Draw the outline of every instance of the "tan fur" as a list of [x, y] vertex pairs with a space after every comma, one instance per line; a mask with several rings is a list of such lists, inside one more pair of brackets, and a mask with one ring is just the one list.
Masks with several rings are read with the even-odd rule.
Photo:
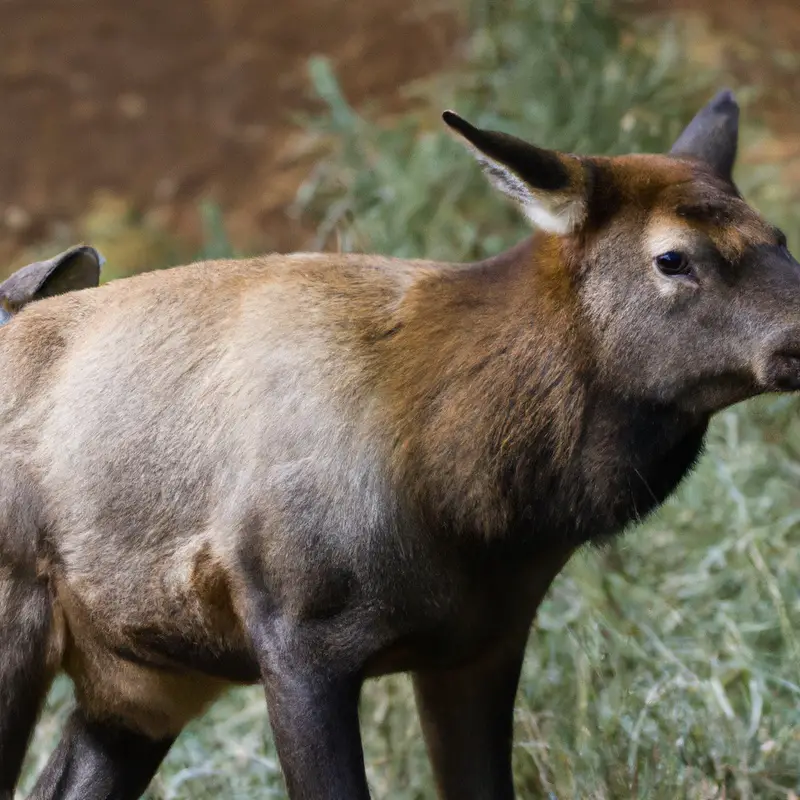
[[[292, 254], [190, 264], [28, 303], [0, 329], [0, 429], [5, 447], [0, 468], [0, 603], [21, 610], [38, 636], [28, 661], [48, 668], [36, 678], [40, 697], [56, 668], [71, 676], [85, 719], [144, 734], [155, 755], [230, 684], [264, 681], [282, 764], [289, 760], [295, 796], [365, 796], [361, 776], [338, 769], [335, 753], [355, 764], [354, 701], [362, 678], [399, 670], [480, 676], [498, 668], [499, 717], [486, 699], [487, 736], [508, 737], [501, 715], [509, 714], [526, 632], [551, 581], [578, 547], [614, 536], [661, 504], [696, 462], [711, 414], [748, 396], [800, 387], [800, 274], [776, 231], [743, 201], [728, 179], [692, 157], [638, 156], [588, 158], [555, 154], [476, 129], [451, 113], [450, 123], [509, 172], [492, 172], [508, 190], [524, 179], [557, 219], [547, 229], [499, 256], [468, 265], [345, 254]], [[438, 690], [425, 696], [426, 728], [439, 744], [463, 733], [456, 712], [464, 698], [437, 707]], [[679, 249], [695, 271], [671, 278], [659, 255]], [[18, 654], [0, 649], [0, 669], [21, 679]], [[67, 740], [45, 782], [58, 787], [70, 744]], [[478, 778], [487, 797], [506, 764], [499, 762]], [[471, 762], [494, 745], [479, 738], [463, 743]], [[466, 777], [447, 774], [448, 798], [463, 796]], [[25, 619], [12, 632], [22, 641]], [[123, 764], [110, 779], [123, 781]]]
[[[67, 485], [81, 491], [70, 479], [74, 462], [64, 455], [57, 431], [70, 424], [76, 405], [84, 404], [95, 361], [82, 359], [99, 345], [125, 374], [136, 350], [150, 343], [135, 336], [136, 318], [158, 312], [169, 335], [169, 358], [150, 365], [140, 379], [153, 385], [146, 393], [163, 416], [176, 401], [184, 410], [175, 420], [210, 432], [201, 444], [212, 454], [240, 446], [244, 463], [253, 432], [236, 429], [237, 406], [254, 402], [233, 385], [231, 371], [254, 358], [253, 343], [264, 344], [259, 319], [267, 314], [277, 331], [311, 341], [323, 334], [336, 356], [324, 371], [333, 403], [348, 373], [363, 386], [372, 379], [369, 361], [356, 372], [343, 360], [373, 345], [393, 324], [392, 315], [412, 274], [409, 264], [378, 259], [301, 255], [204, 264], [144, 275], [92, 291], [40, 302], [26, 310], [10, 329], [0, 331], [0, 370], [15, 361], [27, 369], [7, 369], [18, 389], [3, 393], [0, 420], [9, 425], [13, 440], [23, 443], [26, 429], [41, 428], [35, 464], [60, 491], [49, 499], [54, 517], [69, 516]], [[103, 546], [78, 519], [72, 525], [71, 543], [48, 575], [55, 588], [54, 602], [69, 634], [64, 663], [87, 707], [122, 719], [153, 736], [177, 731], [220, 691], [220, 682], [189, 676], [181, 689], [181, 677], [131, 665], [113, 654], [116, 647], [137, 651], [136, 630], [152, 628], [195, 640], [212, 648], [245, 649], [239, 610], [230, 590], [230, 529], [201, 518], [183, 536], [144, 551], [135, 545], [103, 553]], [[204, 406], [204, 395], [214, 383], [231, 402], [224, 423], [214, 405]], [[187, 397], [176, 398], [171, 389], [187, 369], [198, 369], [198, 380]], [[103, 349], [102, 340], [115, 341], [121, 326], [135, 334], [124, 350]], [[97, 581], [98, 572], [140, 575], [147, 582]], [[109, 413], [127, 415], [137, 413], [120, 395], [109, 400]], [[315, 294], [332, 290], [339, 300], [326, 309], [315, 303]], [[213, 375], [203, 375], [201, 360], [192, 351], [215, 363]], [[422, 277], [435, 266], [421, 263], [413, 268]], [[53, 632], [55, 650], [64, 632], [59, 624]], [[182, 297], [179, 307], [158, 299]], [[279, 417], [282, 409], [264, 410]], [[361, 303], [365, 313], [353, 311]], [[125, 377], [118, 386], [125, 393]], [[257, 360], [247, 369], [258, 370]]]
[[[115, 716], [154, 736], [177, 731], [221, 691], [220, 681], [139, 667], [113, 655], [118, 647], [137, 652], [137, 631], [147, 628], [200, 642], [211, 649], [246, 650], [244, 609], [235, 595], [230, 510], [214, 488], [236, 477], [196, 473], [234, 453], [245, 472], [258, 443], [290, 408], [263, 408], [266, 429], [252, 429], [252, 413], [269, 388], [258, 377], [260, 355], [267, 347], [280, 354], [283, 340], [293, 341], [292, 358], [316, 374], [317, 403], [332, 407], [346, 403], [357, 412], [351, 424], [369, 433], [373, 457], [392, 462], [399, 482], [418, 475], [415, 491], [430, 497], [455, 497], [489, 538], [508, 521], [501, 498], [485, 491], [504, 462], [527, 444], [525, 431], [542, 426], [545, 417], [562, 420], [553, 446], [556, 458], [568, 460], [574, 447], [573, 420], [580, 417], [587, 397], [572, 376], [592, 350], [581, 328], [568, 265], [582, 257], [575, 244], [551, 236], [540, 240], [535, 271], [530, 243], [477, 271], [440, 264], [363, 256], [300, 254], [198, 264], [150, 274], [34, 304], [0, 335], [0, 372], [14, 377], [0, 397], [0, 423], [51, 488], [46, 504], [52, 518], [71, 530], [58, 564], [49, 569], [58, 621], [53, 630], [53, 652], [65, 649], [64, 664], [87, 708]], [[71, 497], [88, 490], [74, 473], [74, 458], [105, 463], [114, 456], [71, 452], [59, 433], [70, 428], [91, 448], [91, 427], [145, 412], [149, 421], [139, 431], [168, 424], [152, 443], [168, 465], [173, 449], [194, 473], [186, 479], [202, 487], [195, 503], [199, 516], [165, 518], [163, 531], [142, 531], [148, 548], [122, 541], [105, 545], [76, 513]], [[651, 198], [653, 215], [671, 181], [684, 181], [684, 167], [661, 162], [636, 158], [611, 162], [625, 196]], [[550, 401], [503, 411], [507, 396], [518, 394], [526, 360], [545, 347], [558, 348], [553, 359], [570, 367], [554, 385]], [[671, 228], [699, 237], [708, 231], [659, 210], [647, 234], [666, 246]], [[264, 559], [282, 565], [289, 608], [297, 554], [268, 539]], [[534, 305], [559, 333], [558, 341], [518, 326]], [[140, 463], [123, 439], [120, 454], [130, 479], [160, 465]], [[297, 381], [292, 363], [287, 360], [271, 380]], [[688, 198], [676, 190], [668, 198], [671, 209]], [[434, 414], [427, 404], [432, 392], [443, 398]], [[298, 458], [314, 459], [313, 438]], [[254, 377], [250, 387], [237, 383], [242, 371]], [[156, 316], [159, 326], [142, 329], [140, 323]], [[98, 580], [99, 574], [127, 576], [121, 580]], [[91, 418], [80, 414], [81, 405], [93, 409]], [[115, 374], [115, 384], [104, 384], [106, 374]], [[179, 494], [167, 502], [185, 506]], [[34, 444], [27, 432], [40, 430]], [[480, 315], [464, 313], [480, 306]]]

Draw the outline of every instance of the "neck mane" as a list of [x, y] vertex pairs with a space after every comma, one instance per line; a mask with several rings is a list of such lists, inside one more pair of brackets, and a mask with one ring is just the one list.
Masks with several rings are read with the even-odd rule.
[[390, 391], [395, 415], [395, 466], [435, 525], [490, 540], [516, 538], [542, 546], [554, 540], [571, 547], [611, 537], [658, 506], [691, 468], [700, 453], [708, 419], [685, 415], [677, 409], [627, 399], [599, 381], [582, 316], [559, 238], [539, 235], [494, 258], [428, 274], [408, 291], [399, 313], [401, 324], [391, 343]]

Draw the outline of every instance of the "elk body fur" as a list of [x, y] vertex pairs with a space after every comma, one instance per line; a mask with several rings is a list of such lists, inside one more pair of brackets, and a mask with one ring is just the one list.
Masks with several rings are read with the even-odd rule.
[[[511, 729], [514, 698], [527, 635], [537, 607], [554, 577], [578, 547], [615, 535], [664, 501], [697, 460], [711, 413], [758, 392], [799, 387], [800, 315], [794, 309], [800, 276], [777, 231], [745, 204], [729, 180], [732, 99], [725, 93], [708, 105], [673, 155], [580, 160], [476, 129], [453, 115], [448, 121], [487, 161], [489, 171], [544, 230], [503, 255], [472, 264], [449, 264], [361, 255], [297, 254], [192, 264], [30, 302], [0, 329], [0, 427], [4, 443], [0, 488], [0, 798], [11, 798], [25, 747], [51, 678], [62, 669], [75, 683], [78, 708], [34, 792], [36, 798], [135, 798], [141, 794], [180, 730], [232, 683], [264, 682], [278, 751], [292, 799], [368, 798], [358, 728], [357, 697], [364, 678], [413, 671], [423, 726], [442, 798], [512, 798]], [[677, 249], [694, 253], [716, 302], [698, 306], [697, 287], [654, 270], [653, 258]], [[672, 323], [686, 326], [692, 340], [669, 334]]]

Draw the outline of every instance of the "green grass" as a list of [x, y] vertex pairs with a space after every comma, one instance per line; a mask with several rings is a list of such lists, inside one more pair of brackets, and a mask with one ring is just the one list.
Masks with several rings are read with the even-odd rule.
[[[708, 449], [697, 471], [655, 517], [603, 552], [589, 551], [576, 557], [552, 587], [533, 629], [518, 702], [515, 767], [520, 797], [672, 800], [678, 798], [792, 798], [800, 789], [800, 416], [796, 399], [754, 401], [720, 415], [712, 427]], [[310, 76], [330, 111], [308, 127], [336, 146], [299, 193], [295, 211], [319, 219], [319, 245], [445, 259], [473, 258], [497, 251], [526, 235], [528, 229], [515, 210], [488, 187], [470, 157], [444, 133], [438, 111], [451, 106], [477, 124], [517, 133], [546, 146], [592, 153], [664, 150], [711, 89], [706, 76], [689, 75], [670, 32], [638, 44], [595, 3], [555, 0], [472, 0], [469, 10], [472, 29], [463, 70], [418, 88], [419, 109], [382, 126], [361, 118], [348, 105], [325, 61], [313, 61]], [[150, 790], [152, 800], [178, 799], [284, 797], [259, 688], [232, 692], [182, 735]], [[366, 756], [374, 797], [413, 800], [434, 797], [407, 679], [395, 676], [366, 686], [362, 710]], [[795, 238], [799, 227], [769, 171], [738, 176], [751, 199]], [[26, 780], [52, 747], [71, 694], [62, 681], [53, 690]], [[208, 210], [209, 254], [219, 255], [228, 246], [213, 210]]]

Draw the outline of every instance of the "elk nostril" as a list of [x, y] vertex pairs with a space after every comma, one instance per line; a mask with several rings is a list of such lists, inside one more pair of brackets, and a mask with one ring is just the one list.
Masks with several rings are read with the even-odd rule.
[[774, 354], [773, 358], [788, 365], [797, 365], [800, 361], [800, 348], [794, 349], [782, 349]]
[[774, 390], [783, 391], [794, 391], [800, 389], [800, 346], [782, 347], [774, 352], [770, 358], [767, 373], [767, 382]]

